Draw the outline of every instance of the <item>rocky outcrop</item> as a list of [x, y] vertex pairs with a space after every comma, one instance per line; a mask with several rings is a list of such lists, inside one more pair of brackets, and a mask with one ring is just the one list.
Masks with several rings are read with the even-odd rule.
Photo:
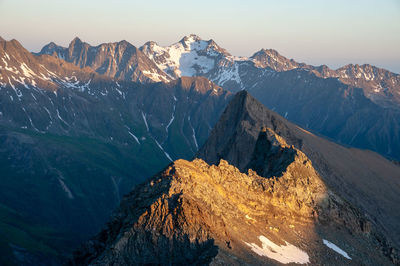
[[[252, 159], [258, 138], [260, 128], [267, 127], [273, 130], [279, 137], [284, 139], [288, 145], [292, 145], [306, 154], [324, 181], [327, 186], [355, 206], [366, 212], [373, 222], [385, 236], [393, 241], [395, 246], [399, 246], [400, 239], [396, 236], [400, 235], [397, 225], [400, 220], [398, 205], [399, 198], [397, 192], [400, 188], [400, 168], [391, 162], [372, 152], [346, 148], [317, 136], [289, 122], [282, 117], [268, 109], [246, 92], [239, 92], [226, 108], [219, 121], [214, 127], [208, 140], [198, 153], [198, 157], [211, 164], [217, 164], [222, 158], [242, 171], [246, 171], [249, 165], [256, 168], [266, 158], [267, 160], [274, 159], [274, 154], [285, 154], [285, 150], [277, 150], [267, 153], [257, 152], [257, 157]], [[256, 170], [260, 173], [274, 172], [274, 165]], [[267, 150], [272, 149], [266, 144]]]
[[[142, 264], [181, 265], [185, 264], [206, 265], [244, 265], [273, 265], [281, 263], [310, 263], [316, 265], [358, 264], [369, 265], [389, 265], [391, 260], [378, 240], [375, 230], [363, 215], [327, 188], [309, 159], [299, 150], [286, 144], [283, 139], [270, 129], [264, 129], [260, 133], [254, 154], [264, 153], [270, 159], [275, 156], [275, 163], [284, 162], [281, 168], [269, 173], [268, 179], [259, 175], [250, 168], [246, 174], [222, 159], [217, 165], [209, 165], [199, 158], [191, 162], [183, 160], [176, 161], [163, 171], [135, 189], [125, 197], [105, 229], [77, 252], [71, 264], [82, 265], [133, 265]], [[352, 260], [335, 253], [323, 244], [323, 239], [329, 239], [347, 250]], [[259, 248], [259, 239], [271, 246]], [[290, 247], [290, 251], [286, 251], [284, 247]], [[273, 252], [261, 251], [264, 248]], [[266, 164], [264, 170], [271, 168]]]

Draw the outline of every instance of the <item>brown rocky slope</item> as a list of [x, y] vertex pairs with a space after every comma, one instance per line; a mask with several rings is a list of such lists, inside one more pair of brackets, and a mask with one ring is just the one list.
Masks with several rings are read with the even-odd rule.
[[[289, 145], [271, 129], [265, 128], [260, 131], [256, 147], [254, 156], [258, 158], [267, 158], [271, 164], [283, 166], [280, 170], [269, 171], [260, 164], [256, 167], [258, 172], [267, 173], [268, 178], [260, 176], [254, 170], [249, 170], [247, 174], [240, 172], [237, 168], [222, 160], [216, 165], [209, 165], [199, 158], [193, 161], [177, 160], [160, 173], [135, 189], [125, 197], [106, 228], [76, 253], [72, 264], [81, 265], [127, 265], [150, 264], [173, 265], [240, 265], [244, 264], [259, 265], [271, 265], [293, 263], [320, 265], [336, 265], [340, 264], [359, 265], [387, 265], [391, 263], [385, 241], [362, 214], [326, 187], [311, 162], [303, 152]], [[341, 254], [334, 251], [325, 245], [327, 239], [344, 249]]]
[[259, 129], [263, 126], [271, 128], [290, 145], [293, 145], [305, 153], [328, 187], [336, 192], [353, 205], [362, 209], [387, 237], [391, 239], [398, 248], [400, 244], [400, 233], [398, 225], [400, 221], [400, 200], [398, 192], [400, 188], [400, 167], [371, 151], [347, 148], [327, 140], [307, 131], [288, 121], [276, 113], [268, 109], [245, 91], [242, 91], [230, 102], [216, 125], [207, 141], [199, 151], [198, 156], [210, 164], [217, 164], [222, 158], [242, 171], [246, 171], [251, 160], [258, 139]]

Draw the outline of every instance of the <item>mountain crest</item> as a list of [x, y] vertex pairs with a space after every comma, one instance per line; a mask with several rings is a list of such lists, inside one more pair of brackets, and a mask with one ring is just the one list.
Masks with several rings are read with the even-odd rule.
[[194, 42], [202, 41], [202, 39], [198, 36], [195, 34], [192, 34], [185, 36], [179, 41], [183, 44], [187, 44], [186, 45], [190, 44]]
[[250, 57], [251, 59], [255, 60], [257, 66], [264, 68], [268, 67], [276, 71], [285, 71], [300, 67], [300, 64], [291, 59], [289, 59], [283, 56], [273, 49], [262, 49], [254, 54], [254, 55]]
[[[260, 134], [260, 138], [267, 137], [277, 147], [290, 149], [296, 153], [292, 160], [288, 160], [286, 165], [279, 169], [269, 179], [261, 176], [251, 169], [244, 173], [224, 160], [220, 160], [217, 165], [210, 165], [198, 158], [192, 161], [177, 160], [160, 173], [136, 188], [125, 197], [106, 229], [88, 243], [76, 253], [74, 259], [76, 264], [113, 265], [160, 264], [180, 265], [216, 263], [234, 265], [254, 265], [279, 263], [305, 263], [320, 264], [330, 262], [338, 264], [346, 264], [350, 258], [358, 263], [366, 263], [362, 254], [376, 244], [368, 236], [370, 229], [364, 229], [359, 225], [368, 223], [362, 215], [327, 188], [306, 156], [296, 148], [287, 146], [271, 129], [264, 128]], [[352, 247], [350, 256], [330, 256], [328, 247], [324, 248], [323, 241], [327, 238], [331, 239], [332, 234], [336, 235], [335, 242], [344, 241]], [[376, 262], [387, 263], [388, 259], [376, 251], [371, 257]], [[275, 154], [276, 163], [281, 158], [281, 154]], [[345, 230], [351, 230], [353, 237], [349, 237]], [[263, 140], [258, 143], [263, 147]], [[353, 241], [356, 234], [358, 241]]]
[[70, 46], [73, 46], [78, 44], [82, 44], [83, 43], [81, 39], [80, 38], [76, 36], [72, 41], [71, 40]]

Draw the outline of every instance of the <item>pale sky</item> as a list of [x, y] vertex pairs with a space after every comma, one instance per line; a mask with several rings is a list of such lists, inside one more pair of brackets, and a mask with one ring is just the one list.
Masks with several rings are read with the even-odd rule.
[[28, 50], [37, 52], [50, 41], [66, 47], [76, 35], [93, 46], [105, 42], [112, 42], [126, 40], [137, 46], [141, 46], [147, 41], [152, 40], [162, 45], [168, 45], [176, 42], [186, 35], [193, 33], [207, 40], [212, 39], [232, 54], [239, 56], [249, 56], [262, 48], [272, 48], [289, 58], [315, 65], [325, 64], [334, 68], [350, 63], [368, 63], [400, 73], [400, 0], [198, 0], [194, 1], [188, 0], [130, 0], [68, 0], [0, 0], [0, 36], [6, 39], [18, 39]]

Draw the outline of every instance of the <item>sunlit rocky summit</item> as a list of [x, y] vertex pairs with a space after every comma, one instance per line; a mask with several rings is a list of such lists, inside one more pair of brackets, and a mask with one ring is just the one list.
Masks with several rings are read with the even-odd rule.
[[[271, 265], [293, 263], [300, 264], [327, 265], [389, 265], [398, 259], [388, 239], [379, 231], [377, 225], [353, 205], [330, 188], [305, 153], [285, 141], [286, 134], [279, 133], [286, 124], [277, 114], [271, 114], [276, 123], [284, 123], [273, 129], [267, 126], [255, 128], [250, 123], [246, 125], [248, 129], [258, 133], [253, 149], [248, 149], [250, 154], [236, 152], [234, 157], [226, 157], [238, 165], [234, 158], [247, 158], [246, 171], [241, 171], [223, 159], [227, 155], [221, 154], [217, 164], [209, 164], [200, 158], [192, 161], [177, 160], [163, 171], [137, 187], [125, 197], [105, 229], [76, 252], [73, 264], [108, 265], [125, 265], [148, 264], [175, 265], [203, 264], [220, 265]], [[245, 92], [237, 94], [225, 111], [204, 147], [208, 145], [222, 125], [237, 125], [236, 121], [225, 122], [226, 117], [246, 117], [251, 120], [243, 111], [253, 99]], [[229, 142], [228, 136], [239, 136], [236, 131], [227, 131], [223, 137]]]

